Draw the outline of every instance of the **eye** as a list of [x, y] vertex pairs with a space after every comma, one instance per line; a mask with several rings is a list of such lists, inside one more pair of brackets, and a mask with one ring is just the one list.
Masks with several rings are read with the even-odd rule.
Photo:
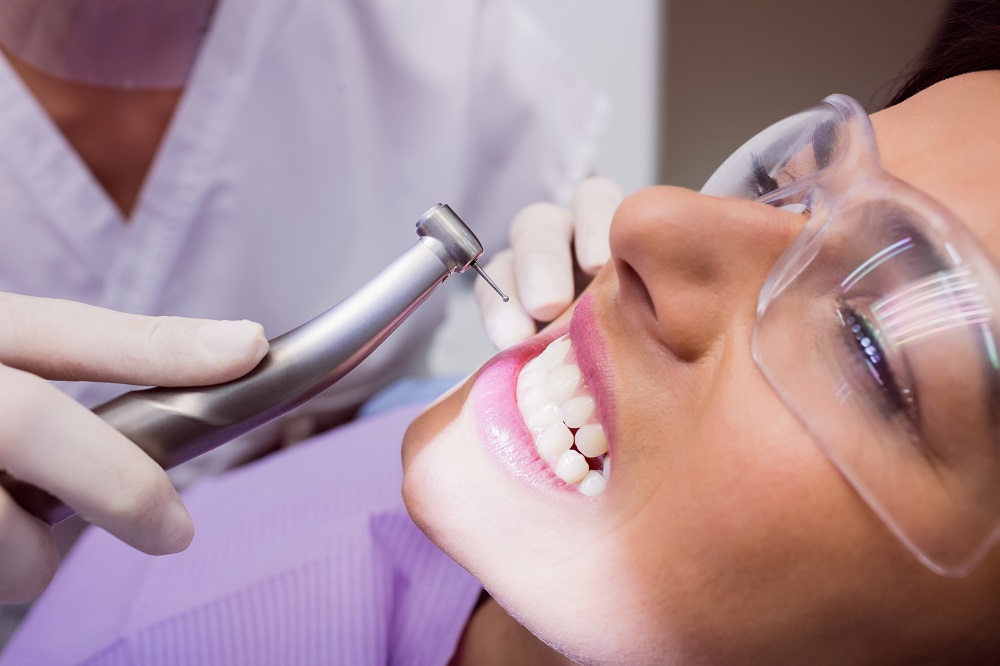
[[912, 391], [899, 382], [886, 355], [879, 331], [869, 319], [850, 306], [842, 304], [837, 311], [848, 353], [848, 361], [854, 368], [858, 384], [865, 384], [859, 377], [867, 377], [867, 384], [884, 411], [891, 415], [902, 413], [915, 425], [920, 421], [916, 420], [916, 402]]

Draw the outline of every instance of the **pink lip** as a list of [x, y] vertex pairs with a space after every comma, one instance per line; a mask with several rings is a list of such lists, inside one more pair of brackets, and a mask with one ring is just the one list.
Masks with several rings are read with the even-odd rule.
[[[488, 452], [515, 476], [534, 486], [569, 489], [568, 484], [561, 480], [539, 456], [516, 402], [516, 389], [518, 374], [524, 365], [543, 351], [549, 343], [568, 331], [564, 328], [544, 332], [522, 344], [500, 353], [481, 369], [472, 389], [471, 398], [481, 441]], [[598, 417], [604, 425], [610, 441], [613, 416], [604, 373], [609, 369], [603, 341], [597, 329], [592, 300], [588, 294], [578, 302], [571, 319], [568, 329], [582, 374], [595, 398]]]
[[574, 310], [569, 327], [569, 333], [583, 378], [595, 400], [597, 417], [605, 430], [609, 445], [609, 455], [614, 453], [616, 415], [611, 383], [614, 373], [609, 354], [603, 337], [599, 329], [592, 293], [581, 297]]

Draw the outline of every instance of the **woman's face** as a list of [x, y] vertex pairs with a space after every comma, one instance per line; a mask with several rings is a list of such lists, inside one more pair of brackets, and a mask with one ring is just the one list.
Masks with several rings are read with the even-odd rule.
[[[693, 663], [855, 662], [909, 648], [917, 655], [969, 626], [997, 626], [1000, 591], [1000, 559], [994, 554], [968, 578], [948, 579], [931, 573], [906, 551], [848, 485], [764, 379], [749, 353], [757, 296], [770, 269], [804, 224], [801, 216], [751, 202], [718, 199], [661, 186], [629, 196], [616, 213], [611, 234], [613, 259], [570, 312], [529, 343], [502, 354], [420, 417], [409, 429], [404, 446], [404, 495], [411, 514], [433, 541], [472, 573], [511, 614], [541, 638], [569, 656], [585, 662], [689, 660]], [[872, 118], [885, 169], [948, 206], [1000, 265], [1000, 124], [1000, 72], [955, 78]], [[558, 471], [540, 459], [516, 396], [522, 367], [566, 332], [595, 413], [584, 421], [601, 423], [608, 442], [608, 456], [568, 462]], [[566, 483], [603, 464], [608, 466], [606, 489]], [[555, 358], [549, 364], [572, 384], [573, 364]]]

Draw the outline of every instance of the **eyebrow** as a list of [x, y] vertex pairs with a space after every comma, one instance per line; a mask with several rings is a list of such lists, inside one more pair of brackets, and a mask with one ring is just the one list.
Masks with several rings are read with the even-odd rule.
[[827, 119], [819, 124], [814, 131], [812, 141], [815, 162], [818, 170], [824, 168], [831, 162], [833, 155], [833, 150], [836, 145], [838, 136], [837, 129], [838, 125], [836, 121], [832, 119]]
[[871, 230], [875, 244], [881, 248], [855, 268], [840, 284], [845, 294], [869, 274], [891, 259], [898, 257], [910, 265], [913, 271], [920, 275], [931, 275], [950, 269], [952, 265], [936, 248], [923, 232], [914, 223], [912, 215], [894, 203], [882, 201], [865, 204], [862, 209], [860, 223], [866, 229]]
[[948, 270], [956, 263], [940, 252], [936, 246], [923, 231], [918, 228], [914, 221], [914, 214], [892, 202], [876, 202], [866, 205], [863, 214], [862, 223], [876, 228], [876, 237], [885, 240], [887, 246], [902, 239], [907, 239], [909, 243], [903, 258], [918, 274], [930, 274]]

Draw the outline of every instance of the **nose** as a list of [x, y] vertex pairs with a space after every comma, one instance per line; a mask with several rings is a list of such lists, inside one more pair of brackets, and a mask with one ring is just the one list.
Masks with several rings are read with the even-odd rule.
[[712, 197], [678, 188], [664, 186], [645, 189], [626, 198], [618, 208], [611, 229], [611, 252], [620, 287], [619, 296], [626, 311], [647, 317], [651, 326], [674, 356], [687, 361], [699, 360], [734, 325], [749, 336], [755, 317], [757, 296], [771, 268], [804, 225], [805, 217], [757, 203]]

